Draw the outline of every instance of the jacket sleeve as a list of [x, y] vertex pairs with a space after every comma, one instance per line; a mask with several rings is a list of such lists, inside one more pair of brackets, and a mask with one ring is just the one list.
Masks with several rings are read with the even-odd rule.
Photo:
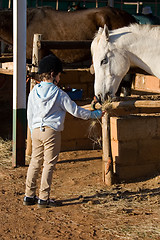
[[75, 117], [80, 118], [86, 120], [90, 119], [91, 117], [91, 111], [83, 108], [79, 106], [73, 101], [70, 98], [67, 93], [66, 93], [62, 91], [61, 92], [61, 106], [64, 111], [66, 111]]

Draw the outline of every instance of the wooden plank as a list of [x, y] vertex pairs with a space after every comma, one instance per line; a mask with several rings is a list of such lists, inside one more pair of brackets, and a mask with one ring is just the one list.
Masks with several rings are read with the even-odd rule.
[[11, 75], [13, 75], [13, 70], [11, 69], [6, 69], [0, 68], [0, 74]]
[[90, 59], [88, 60], [79, 62], [71, 63], [63, 63], [63, 68], [64, 70], [73, 69], [79, 70], [82, 69], [87, 69], [87, 67], [90, 71], [90, 67], [92, 63], [92, 60]]
[[13, 56], [1, 56], [0, 59], [0, 63], [11, 62], [13, 62]]
[[39, 49], [45, 48], [46, 49], [89, 49], [91, 45], [91, 42], [93, 41], [89, 40], [73, 41], [54, 41], [42, 40], [37, 42]]
[[155, 101], [153, 100], [131, 100], [129, 101], [124, 101], [107, 103], [103, 105], [103, 109], [112, 116], [135, 114], [142, 113], [147, 113], [145, 114], [154, 113], [160, 113], [160, 100]]

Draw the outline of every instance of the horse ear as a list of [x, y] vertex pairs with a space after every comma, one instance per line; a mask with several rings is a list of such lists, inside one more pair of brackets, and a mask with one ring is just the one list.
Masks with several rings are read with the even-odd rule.
[[107, 42], [109, 39], [109, 32], [108, 27], [105, 23], [104, 27], [104, 31], [106, 38]]
[[103, 30], [103, 28], [101, 27], [99, 27], [98, 32], [98, 34], [102, 34]]

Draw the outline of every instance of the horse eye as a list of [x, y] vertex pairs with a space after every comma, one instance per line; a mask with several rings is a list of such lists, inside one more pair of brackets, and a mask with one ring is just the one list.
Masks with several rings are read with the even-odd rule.
[[108, 58], [104, 58], [101, 62], [100, 66], [101, 65], [109, 63], [108, 62]]

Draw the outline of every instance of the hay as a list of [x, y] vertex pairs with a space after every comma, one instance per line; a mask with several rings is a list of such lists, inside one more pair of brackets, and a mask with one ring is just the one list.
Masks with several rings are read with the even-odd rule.
[[112, 110], [112, 102], [108, 101], [105, 101], [102, 106], [102, 111], [104, 111], [108, 113]]
[[10, 165], [12, 161], [12, 141], [10, 140], [3, 140], [1, 137], [0, 139], [0, 152], [1, 150], [0, 159], [0, 164], [3, 165]]
[[101, 121], [97, 118], [96, 120], [92, 120], [89, 128], [88, 138], [93, 142], [93, 148], [94, 150], [95, 146], [97, 146], [101, 148], [102, 148], [102, 138], [98, 130], [98, 124], [100, 124], [102, 128], [102, 124]]

